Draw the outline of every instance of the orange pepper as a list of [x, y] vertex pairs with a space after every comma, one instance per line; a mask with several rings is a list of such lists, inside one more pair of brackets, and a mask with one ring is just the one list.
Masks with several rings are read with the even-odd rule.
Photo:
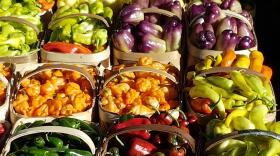
[[271, 68], [269, 66], [263, 65], [262, 64], [262, 68], [261, 73], [265, 76], [266, 80], [270, 80], [272, 76], [273, 72]]
[[264, 58], [263, 54], [259, 51], [255, 50], [256, 51], [252, 51], [250, 54], [250, 66], [249, 68], [258, 72], [261, 72], [264, 60]]
[[42, 9], [42, 11], [51, 9], [54, 5], [55, 3], [55, 1], [53, 0], [52, 1], [46, 0], [38, 0], [38, 3], [42, 5], [41, 11]]
[[236, 58], [236, 55], [234, 51], [232, 50], [228, 50], [224, 52], [222, 61], [221, 62], [220, 66], [223, 67], [230, 67]]

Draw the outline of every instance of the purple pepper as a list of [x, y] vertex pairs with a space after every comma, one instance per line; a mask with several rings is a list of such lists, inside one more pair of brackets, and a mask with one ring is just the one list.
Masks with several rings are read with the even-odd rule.
[[122, 22], [128, 23], [131, 24], [136, 24], [143, 20], [144, 20], [144, 14], [141, 9], [141, 7], [137, 4], [131, 4], [133, 5], [128, 5], [124, 7], [121, 11], [120, 15]]
[[150, 22], [151, 23], [155, 23], [153, 24], [159, 23], [161, 16], [158, 14], [152, 13], [148, 13], [150, 14], [145, 14], [145, 20]]
[[[148, 33], [160, 38], [163, 31], [162, 27], [156, 24], [154, 24], [144, 20], [145, 21], [141, 21], [137, 26], [138, 30], [138, 32], [140, 32], [144, 34]], [[142, 34], [139, 35], [142, 36]]]
[[223, 33], [219, 35], [217, 39], [217, 43], [215, 47], [215, 50], [225, 51], [228, 50], [235, 50], [235, 48], [237, 45], [240, 39], [239, 39], [238, 35], [231, 30], [225, 30], [222, 32]]
[[197, 16], [203, 13], [204, 11], [205, 13], [205, 9], [203, 5], [201, 4], [199, 5], [193, 4], [190, 9], [190, 20], [191, 20]]
[[149, 6], [149, 0], [133, 0], [132, 3], [133, 4], [137, 4], [142, 8], [148, 8]]
[[228, 9], [232, 11], [237, 13], [241, 13], [242, 12], [242, 8], [240, 2], [237, 0], [223, 0], [222, 4], [220, 5], [221, 9]]
[[250, 49], [251, 48], [255, 46], [256, 45], [255, 40], [254, 40], [248, 36], [243, 36], [245, 37], [242, 37], [238, 45], [238, 50]]
[[247, 24], [246, 24], [243, 22], [239, 20], [238, 20], [237, 24], [238, 28], [238, 36], [242, 38], [242, 37], [247, 36], [249, 36], [252, 40], [254, 37], [254, 36], [252, 32], [248, 27]]
[[219, 7], [216, 3], [212, 2], [208, 3], [205, 3], [205, 12], [204, 17], [206, 22], [212, 24], [216, 22], [220, 19], [222, 18], [221, 13], [221, 11]]
[[166, 7], [165, 6], [166, 10], [167, 10], [173, 13], [181, 19], [182, 17], [182, 9], [179, 1], [176, 1], [168, 3]]
[[134, 38], [132, 34], [127, 30], [121, 30], [117, 31], [117, 32], [113, 34], [112, 39], [114, 47], [124, 52], [130, 52], [132, 49], [134, 45]]
[[164, 29], [164, 36], [163, 38], [166, 42], [166, 48], [168, 52], [177, 50], [179, 49], [181, 44], [182, 28], [183, 28], [182, 24], [177, 21], [179, 20], [173, 19], [172, 19], [168, 21], [169, 22], [165, 24]]
[[171, 2], [173, 2], [173, 0], [150, 0], [150, 7], [159, 7], [159, 8]]
[[151, 34], [144, 34], [144, 37], [143, 35], [142, 40], [138, 47], [138, 48], [140, 52], [149, 53], [162, 53], [166, 52], [166, 45], [165, 41], [159, 38], [158, 38]]
[[212, 25], [208, 23], [198, 23], [193, 27], [191, 35], [191, 40], [194, 45], [200, 49], [212, 49], [214, 46], [216, 42], [216, 38], [214, 33]]
[[220, 21], [216, 29], [216, 36], [218, 36], [225, 30], [231, 30], [235, 33], [237, 33], [237, 20], [233, 17], [228, 17], [224, 18], [221, 22]]
[[245, 19], [246, 17], [248, 21], [252, 24], [253, 24], [253, 20], [252, 16], [248, 11], [244, 10], [243, 9], [241, 15], [245, 17]]

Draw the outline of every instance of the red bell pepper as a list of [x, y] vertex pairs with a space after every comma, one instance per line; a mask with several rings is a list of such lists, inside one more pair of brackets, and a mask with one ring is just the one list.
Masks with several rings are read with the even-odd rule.
[[87, 54], [91, 54], [92, 52], [91, 50], [81, 45], [69, 43], [61, 42], [50, 42], [46, 44], [43, 46], [43, 50], [44, 49], [48, 51], [51, 51], [65, 53], [72, 53]]
[[131, 141], [130, 146], [130, 150], [129, 148], [128, 155], [131, 156], [141, 156], [148, 155], [154, 153], [157, 149], [158, 148], [149, 142], [145, 140], [138, 138], [133, 138]]
[[0, 124], [0, 137], [5, 131], [5, 126], [2, 124]]
[[191, 106], [194, 111], [205, 114], [211, 114], [212, 112], [211, 108], [210, 107], [211, 101], [210, 99], [202, 98], [195, 98], [197, 99], [192, 99], [191, 102]]
[[[112, 131], [115, 132], [127, 127], [133, 126], [146, 125], [151, 124], [151, 121], [149, 119], [145, 118], [134, 118], [130, 119], [126, 121], [120, 123], [112, 127]], [[144, 139], [149, 139], [151, 136], [150, 132], [147, 130], [139, 130], [137, 131], [132, 131], [128, 133], [129, 135], [136, 136], [140, 137]]]
[[175, 146], [171, 148], [169, 152], [169, 156], [185, 156], [186, 152], [185, 148], [183, 147], [177, 146]]

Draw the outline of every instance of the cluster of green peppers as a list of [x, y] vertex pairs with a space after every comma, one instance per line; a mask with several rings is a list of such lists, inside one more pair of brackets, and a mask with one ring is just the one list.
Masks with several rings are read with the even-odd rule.
[[36, 44], [38, 39], [37, 38], [37, 33], [30, 27], [23, 24], [21, 24], [14, 22], [8, 22], [0, 21], [0, 56], [19, 56], [26, 55], [31, 51], [33, 51], [31, 49], [37, 46]]
[[36, 0], [24, 0], [20, 2], [18, 2], [14, 0], [0, 0], [0, 16], [12, 16], [27, 20], [28, 21], [35, 25], [36, 25], [40, 28], [42, 28], [42, 25], [40, 19], [40, 15], [41, 11], [40, 6], [37, 2]]
[[[47, 123], [44, 121], [39, 120], [32, 123], [23, 124], [17, 127], [15, 131], [16, 132], [27, 128], [43, 126], [60, 126], [72, 128], [80, 130], [84, 132], [91, 137], [94, 143], [97, 147], [99, 146], [103, 137], [97, 126], [86, 122], [81, 120], [76, 119], [67, 117], [62, 117], [64, 118], [58, 118], [49, 123]], [[81, 144], [82, 140], [78, 138], [73, 136], [68, 136], [68, 139], [71, 140], [77, 144]]]
[[52, 20], [54, 20], [58, 18], [72, 14], [82, 13], [100, 15], [102, 16], [109, 21], [111, 21], [112, 20], [113, 12], [111, 8], [109, 7], [105, 7], [102, 0], [97, 0], [97, 1], [84, 3], [82, 2], [78, 2], [73, 5], [74, 6], [65, 5], [59, 8], [58, 9], [54, 14], [52, 17]]
[[[195, 105], [192, 105], [192, 108], [211, 107], [211, 111], [213, 108], [217, 108], [219, 117], [224, 119], [226, 116], [226, 110], [232, 110], [237, 108], [240, 109], [244, 108], [245, 109], [251, 110], [254, 106], [258, 104], [265, 104], [270, 111], [273, 108], [275, 99], [274, 98], [271, 87], [268, 81], [264, 81], [259, 77], [255, 75], [251, 75], [243, 73], [240, 71], [231, 71], [228, 75], [224, 76], [209, 76], [205, 77], [198, 76], [194, 77], [193, 82], [193, 87], [189, 90], [189, 95], [193, 100], [202, 98], [203, 99], [207, 99], [211, 100], [212, 104], [198, 103], [196, 101]], [[196, 109], [194, 110], [200, 113], [205, 113], [200, 109]]]
[[275, 130], [279, 123], [266, 123], [265, 118], [268, 112], [268, 110], [266, 106], [262, 104], [260, 104], [254, 107], [253, 107], [251, 111], [247, 111], [246, 109], [236, 109], [234, 110], [229, 114], [225, 120], [215, 119], [214, 119], [207, 123], [206, 130], [207, 137], [212, 138], [229, 133], [230, 133], [236, 130], [238, 131], [241, 130], [255, 129], [264, 130], [269, 130], [269, 129], [273, 131]]
[[241, 139], [229, 139], [225, 141], [224, 141], [216, 147], [209, 151], [207, 155], [210, 156], [275, 156], [280, 154], [280, 143], [278, 140], [270, 138], [257, 136], [259, 137], [253, 136], [247, 136]]
[[91, 152], [90, 152], [86, 150], [82, 150], [79, 148], [74, 148], [65, 143], [68, 143], [67, 138], [68, 137], [64, 138], [64, 136], [50, 136], [47, 134], [44, 136], [41, 135], [29, 137], [31, 136], [21, 138], [23, 142], [17, 143], [17, 139], [13, 144], [12, 149], [8, 155], [9, 156], [14, 156], [18, 155], [27, 156], [57, 156], [61, 155], [66, 156], [92, 156]]

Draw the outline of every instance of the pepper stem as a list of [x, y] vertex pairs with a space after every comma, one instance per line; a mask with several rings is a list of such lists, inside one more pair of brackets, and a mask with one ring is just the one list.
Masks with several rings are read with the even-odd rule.
[[124, 147], [124, 144], [118, 136], [115, 136], [116, 139], [120, 145]]

